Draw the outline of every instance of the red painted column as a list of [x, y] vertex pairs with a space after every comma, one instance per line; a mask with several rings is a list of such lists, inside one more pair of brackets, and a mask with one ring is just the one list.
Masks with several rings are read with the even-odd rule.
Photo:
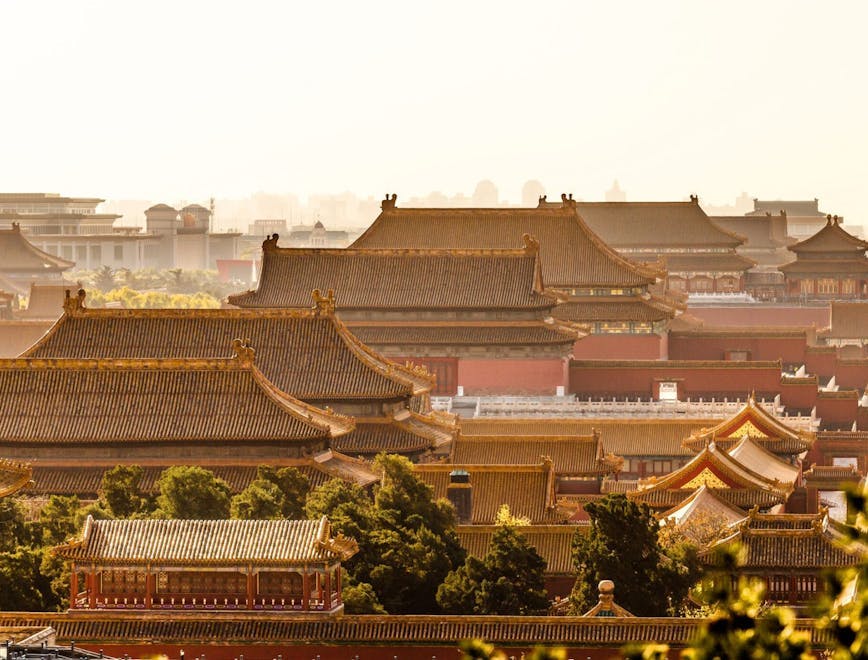
[[88, 604], [90, 609], [94, 609], [96, 606], [96, 600], [97, 582], [98, 584], [97, 576], [93, 569], [91, 569], [87, 576], [87, 580]]
[[309, 578], [307, 566], [303, 567], [302, 579], [303, 583], [302, 604], [302, 610], [309, 610], [309, 599], [310, 593]]
[[70, 605], [70, 609], [76, 608], [76, 601], [78, 593], [78, 575], [77, 568], [73, 565], [71, 576], [71, 586]]
[[342, 603], [342, 567], [339, 565], [336, 572], [337, 586], [337, 594], [338, 604]]
[[156, 575], [149, 571], [146, 576], [146, 584], [145, 607], [149, 609], [153, 608], [153, 600], [156, 583]]
[[325, 607], [326, 611], [331, 609], [332, 596], [331, 593], [331, 577], [330, 572], [326, 566], [325, 581], [325, 599], [327, 602]]
[[248, 567], [246, 590], [246, 605], [247, 609], [254, 609], [256, 589], [255, 575], [252, 570], [252, 567]]

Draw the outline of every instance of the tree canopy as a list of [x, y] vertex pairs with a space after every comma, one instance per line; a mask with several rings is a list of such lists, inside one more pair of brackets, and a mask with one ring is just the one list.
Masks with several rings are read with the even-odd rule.
[[216, 477], [213, 472], [197, 466], [172, 466], [163, 471], [158, 480], [157, 514], [168, 518], [209, 520], [229, 518], [231, 490], [226, 482]]

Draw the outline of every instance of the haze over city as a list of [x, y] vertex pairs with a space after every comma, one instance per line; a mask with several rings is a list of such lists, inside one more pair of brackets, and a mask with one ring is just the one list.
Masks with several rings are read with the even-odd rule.
[[868, 11], [863, 3], [751, 2], [723, 3], [439, 3], [428, 5], [377, 2], [330, 5], [266, 3], [158, 2], [145, 5], [8, 1], [0, 4], [0, 23], [20, 27], [7, 31], [0, 46], [2, 84], [14, 103], [3, 104], [0, 173], [5, 190], [162, 201], [244, 198], [259, 191], [300, 196], [351, 191], [362, 198], [396, 191], [403, 199], [437, 192], [471, 195], [478, 180], [489, 179], [498, 186], [501, 200], [519, 203], [524, 181], [539, 179], [551, 196], [566, 190], [588, 200], [601, 199], [616, 178], [632, 200], [673, 200], [697, 193], [706, 204], [730, 205], [741, 192], [764, 199], [821, 199], [821, 209], [844, 216], [850, 225], [866, 223], [868, 202], [862, 193], [868, 96], [861, 79], [868, 48], [862, 34]]

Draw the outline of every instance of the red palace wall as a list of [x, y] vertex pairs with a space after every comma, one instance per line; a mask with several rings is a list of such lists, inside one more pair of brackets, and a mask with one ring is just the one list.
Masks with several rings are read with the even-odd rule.
[[805, 364], [807, 373], [824, 378], [829, 378], [835, 373], [837, 364], [837, 355], [835, 347], [807, 347], [805, 357]]
[[856, 389], [863, 392], [868, 384], [868, 360], [862, 359], [857, 360], [842, 360], [838, 361], [835, 371], [836, 384], [843, 389]]
[[469, 359], [461, 358], [458, 362], [458, 368], [456, 385], [462, 386], [466, 396], [503, 395], [541, 395], [554, 396], [558, 386], [567, 386], [568, 382], [567, 359]]
[[817, 410], [817, 416], [821, 418], [824, 424], [830, 422], [839, 425], [846, 425], [848, 429], [856, 419], [858, 410], [858, 399], [856, 395], [846, 397], [836, 396], [826, 397], [822, 392], [818, 395], [816, 404]]
[[628, 365], [616, 366], [601, 360], [572, 363], [570, 367], [570, 392], [582, 396], [633, 396], [656, 397], [655, 384], [662, 380], [679, 382], [679, 395], [680, 399], [717, 396], [744, 397], [753, 390], [759, 395], [775, 393], [781, 390], [780, 369], [777, 365], [760, 367], [734, 366], [732, 362], [717, 366], [707, 363], [693, 367], [665, 362], [638, 362]]
[[801, 411], [807, 413], [816, 405], [817, 399], [817, 382], [815, 378], [808, 378], [795, 382], [782, 382], [780, 386], [781, 403], [792, 411]]
[[665, 359], [667, 346], [666, 334], [662, 335], [652, 334], [625, 334], [591, 335], [577, 341], [573, 348], [573, 356], [577, 359], [640, 359], [644, 360]]
[[764, 336], [760, 333], [735, 336], [698, 336], [689, 334], [669, 333], [669, 360], [725, 360], [729, 351], [748, 351], [750, 360], [768, 361], [781, 359], [784, 364], [804, 364], [807, 341], [807, 336], [782, 337]]
[[813, 325], [818, 328], [828, 327], [830, 323], [830, 305], [812, 307], [790, 306], [741, 305], [739, 306], [701, 307], [689, 307], [687, 313], [704, 321], [708, 326], [778, 326], [797, 327]]

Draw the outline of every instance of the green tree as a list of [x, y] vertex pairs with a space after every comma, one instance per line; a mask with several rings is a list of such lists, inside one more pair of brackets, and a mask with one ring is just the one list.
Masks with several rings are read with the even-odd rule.
[[591, 518], [589, 533], [577, 532], [573, 540], [573, 558], [578, 577], [571, 596], [573, 612], [579, 615], [593, 606], [597, 599], [597, 584], [605, 579], [614, 581], [617, 587], [619, 604], [637, 616], [661, 616], [678, 613], [690, 589], [700, 577], [700, 568], [696, 553], [688, 547], [679, 546], [668, 554], [658, 543], [659, 524], [646, 504], [639, 505], [620, 494], [611, 494], [597, 501], [587, 504], [585, 508]]
[[102, 292], [107, 292], [115, 288], [115, 274], [111, 267], [107, 266], [102, 266], [92, 276], [91, 280], [97, 289]]
[[532, 615], [545, 613], [549, 604], [544, 586], [544, 574], [546, 562], [520, 532], [520, 528], [502, 524], [494, 533], [487, 553], [481, 560], [470, 556], [461, 567], [449, 573], [437, 592], [437, 602], [445, 612], [459, 614], [502, 615]]
[[146, 514], [150, 508], [148, 498], [143, 495], [139, 488], [143, 474], [143, 469], [137, 465], [118, 465], [104, 473], [101, 481], [100, 492], [100, 501], [103, 507], [113, 518], [128, 518]]
[[42, 541], [44, 545], [52, 546], [61, 544], [78, 531], [78, 525], [77, 514], [80, 507], [80, 502], [77, 496], [66, 496], [52, 495], [40, 511], [39, 522], [42, 528]]
[[225, 481], [216, 477], [213, 472], [197, 466], [173, 466], [162, 472], [157, 483], [159, 493], [157, 500], [158, 514], [168, 518], [209, 520], [210, 519], [225, 519], [229, 517], [231, 491]]
[[20, 546], [26, 545], [29, 541], [29, 535], [26, 523], [24, 508], [19, 501], [11, 497], [0, 498], [0, 552], [13, 552]]
[[287, 467], [277, 468], [266, 466], [260, 466], [257, 471], [257, 480], [262, 479], [275, 484], [283, 495], [281, 514], [285, 519], [300, 519], [304, 517], [306, 499], [310, 489], [310, 481], [301, 471], [294, 467]]
[[45, 554], [43, 550], [22, 547], [13, 552], [0, 552], [0, 610], [9, 611], [44, 611], [56, 608], [60, 603], [52, 589], [50, 579], [43, 575], [40, 569]]
[[348, 580], [349, 583], [344, 585], [342, 589], [342, 599], [346, 614], [384, 614], [386, 613], [371, 585], [367, 583], [358, 584], [352, 583]]
[[255, 479], [243, 491], [232, 498], [230, 509], [231, 517], [236, 519], [253, 520], [278, 519], [283, 518], [282, 512], [285, 497], [276, 484], [268, 480], [262, 479]]

